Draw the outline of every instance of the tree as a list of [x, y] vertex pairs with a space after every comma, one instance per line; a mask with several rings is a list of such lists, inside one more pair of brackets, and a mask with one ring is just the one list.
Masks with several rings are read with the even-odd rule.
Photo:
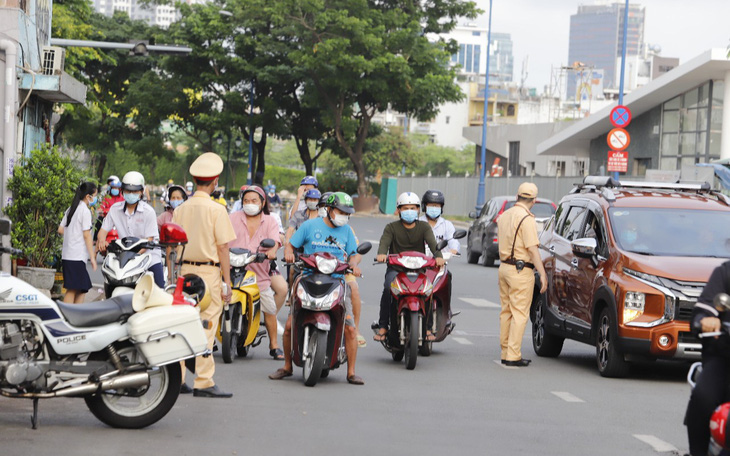
[[351, 160], [357, 177], [359, 195], [367, 194], [366, 176], [364, 160], [365, 142], [374, 115], [389, 106], [416, 119], [434, 118], [441, 103], [458, 101], [464, 96], [454, 82], [455, 74], [448, 64], [449, 56], [456, 52], [455, 43], [438, 39], [430, 42], [428, 35], [452, 30], [460, 17], [474, 18], [478, 12], [474, 3], [455, 0], [412, 1], [336, 0], [315, 0], [304, 2], [297, 0], [276, 0], [271, 3], [276, 12], [273, 16], [278, 25], [297, 37], [296, 48], [288, 55], [294, 66], [306, 72], [325, 107], [337, 142]]

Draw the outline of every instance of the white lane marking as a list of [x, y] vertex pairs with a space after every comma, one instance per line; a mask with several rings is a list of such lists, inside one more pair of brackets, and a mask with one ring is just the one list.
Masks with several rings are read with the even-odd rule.
[[585, 401], [572, 394], [568, 392], [565, 392], [553, 391], [550, 393], [562, 399], [567, 402], [580, 403], [586, 402]]
[[472, 305], [476, 307], [489, 308], [501, 308], [501, 305], [484, 299], [476, 298], [469, 298], [459, 297], [460, 300]]
[[463, 336], [467, 335], [468, 334], [464, 331], [462, 330], [454, 330], [453, 333], [454, 335]]
[[464, 345], [472, 345], [474, 344], [470, 341], [464, 338], [460, 337], [452, 337], [452, 341], [453, 340], [458, 343]]
[[642, 435], [634, 434], [633, 436], [639, 440], [649, 445], [657, 452], [669, 452], [673, 451], [678, 452], [677, 448], [670, 444], [652, 435]]

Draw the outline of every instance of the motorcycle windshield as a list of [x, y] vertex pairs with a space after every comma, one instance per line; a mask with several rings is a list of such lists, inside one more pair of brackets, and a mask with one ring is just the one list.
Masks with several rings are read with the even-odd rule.
[[324, 296], [333, 292], [336, 287], [340, 285], [341, 279], [331, 277], [331, 276], [323, 274], [312, 274], [302, 279], [300, 284], [309, 295], [316, 298]]

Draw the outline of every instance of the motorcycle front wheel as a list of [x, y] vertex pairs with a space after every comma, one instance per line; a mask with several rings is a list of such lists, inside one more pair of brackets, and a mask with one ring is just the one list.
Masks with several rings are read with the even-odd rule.
[[410, 312], [410, 324], [407, 339], [406, 337], [405, 354], [405, 362], [407, 370], [413, 370], [416, 365], [419, 348], [418, 340], [419, 334], [419, 327], [420, 321], [418, 312]]
[[237, 347], [239, 339], [241, 322], [241, 307], [240, 303], [234, 303], [229, 306], [230, 320], [230, 331], [226, 330], [224, 316], [221, 321], [221, 333], [222, 357], [225, 364], [232, 363], [234, 355], [237, 351]]
[[324, 361], [327, 348], [327, 338], [328, 332], [312, 327], [311, 326], [308, 344], [308, 353], [305, 353], [306, 358], [304, 363], [303, 370], [304, 384], [307, 386], [315, 386], [317, 382], [321, 377], [321, 374], [324, 367]]
[[[138, 388], [115, 390], [109, 390], [96, 394], [84, 397], [87, 406], [97, 419], [110, 426], [118, 428], [137, 429], [146, 427], [162, 419], [173, 407], [180, 393], [181, 379], [181, 372], [180, 363], [176, 362], [164, 366], [148, 369], [150, 380], [149, 385]], [[119, 351], [119, 355], [124, 365], [131, 365], [141, 363], [141, 357], [133, 346]]]

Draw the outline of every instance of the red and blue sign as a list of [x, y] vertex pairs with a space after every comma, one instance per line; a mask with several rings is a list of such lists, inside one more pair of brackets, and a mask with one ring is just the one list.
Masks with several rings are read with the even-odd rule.
[[630, 110], [625, 106], [620, 105], [615, 107], [611, 110], [609, 118], [613, 126], [617, 128], [624, 128], [628, 126], [632, 118]]

